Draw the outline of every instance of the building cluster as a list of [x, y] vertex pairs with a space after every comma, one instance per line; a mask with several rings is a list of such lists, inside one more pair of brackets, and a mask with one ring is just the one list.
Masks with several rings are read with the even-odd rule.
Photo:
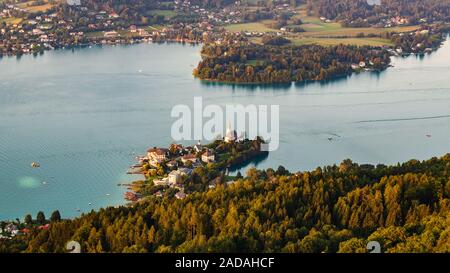
[[175, 0], [174, 3], [174, 10], [193, 15], [200, 18], [204, 21], [210, 22], [212, 24], [216, 25], [233, 24], [242, 23], [243, 21], [242, 14], [243, 16], [242, 10], [236, 5], [232, 5], [227, 7], [214, 9], [207, 9], [203, 8], [198, 5], [193, 4], [188, 0], [183, 1]]
[[393, 55], [401, 55], [416, 54], [431, 53], [435, 48], [439, 46], [441, 42], [444, 39], [442, 35], [440, 40], [435, 40], [432, 35], [439, 34], [435, 29], [431, 28], [428, 29], [425, 28], [410, 32], [397, 33], [392, 36], [394, 40], [400, 41], [400, 44], [398, 44], [393, 48], [386, 49]]
[[64, 47], [72, 44], [81, 42], [84, 37], [84, 31], [76, 30], [74, 23], [70, 20], [63, 19], [58, 13], [54, 12], [55, 13], [45, 13], [33, 16], [30, 12], [26, 19], [22, 19], [15, 23], [11, 24], [4, 24], [0, 26], [0, 54], [7, 55], [17, 55], [38, 52], [45, 50]]
[[29, 233], [31, 229], [36, 228], [34, 229], [41, 230], [48, 230], [50, 226], [50, 224], [49, 223], [40, 225], [31, 225], [31, 226], [27, 224], [16, 222], [0, 222], [0, 240], [3, 239], [11, 239], [15, 237], [16, 236]]
[[20, 231], [18, 226], [13, 223], [5, 223], [7, 224], [3, 227], [4, 228], [0, 227], [0, 239], [10, 239], [20, 234]]
[[[20, 10], [20, 22], [0, 26], [0, 55], [17, 55], [42, 52], [46, 50], [98, 44], [124, 44], [142, 42], [170, 42], [193, 43], [212, 42], [224, 39], [227, 32], [222, 26], [246, 22], [244, 9], [240, 6], [239, 2], [233, 5], [222, 8], [205, 9], [188, 1], [175, 0], [172, 6], [175, 13], [184, 15], [176, 19], [157, 15], [157, 20], [144, 25], [136, 25], [139, 23], [124, 18], [112, 9], [94, 10], [82, 5], [76, 0], [67, 1], [69, 5], [69, 11], [51, 9], [45, 12], [33, 13], [19, 8], [14, 5], [6, 5], [0, 14], [0, 19], [17, 15]], [[279, 4], [272, 9], [275, 14], [291, 10], [288, 4]], [[159, 25], [162, 27], [153, 28], [149, 25]], [[193, 18], [189, 20], [183, 20], [179, 18]], [[259, 33], [255, 35], [263, 35]]]
[[[153, 184], [156, 186], [166, 186], [179, 190], [174, 197], [181, 199], [187, 195], [184, 191], [184, 182], [192, 176], [193, 170], [194, 168], [211, 163], [217, 162], [216, 153], [214, 150], [204, 146], [199, 142], [192, 146], [184, 146], [181, 144], [175, 143], [171, 144], [169, 148], [155, 147], [148, 149], [147, 154], [144, 156], [139, 158], [141, 168], [143, 164], [147, 164], [151, 170], [147, 173], [153, 173], [152, 178]], [[224, 143], [233, 143], [239, 140], [238, 139], [236, 131], [228, 128], [224, 139]], [[125, 193], [125, 199], [135, 201], [140, 198], [139, 196], [130, 192]], [[158, 191], [153, 195], [158, 196], [162, 196], [162, 192]], [[161, 167], [165, 165], [165, 169]]]
[[[156, 169], [163, 164], [171, 171], [153, 179], [153, 184], [156, 186], [167, 186], [178, 189], [178, 193], [174, 197], [181, 198], [185, 197], [183, 182], [191, 176], [194, 168], [198, 166], [212, 162], [215, 162], [215, 154], [213, 150], [203, 147], [200, 142], [195, 145], [186, 147], [180, 144], [172, 144], [169, 149], [163, 148], [152, 148], [147, 151], [147, 155], [143, 160], [147, 162], [151, 167]], [[162, 192], [158, 192], [154, 195], [158, 196]]]

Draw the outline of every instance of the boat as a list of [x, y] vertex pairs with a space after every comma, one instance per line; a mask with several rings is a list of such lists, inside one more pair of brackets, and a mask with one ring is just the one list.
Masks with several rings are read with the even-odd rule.
[[36, 162], [32, 162], [31, 165], [32, 168], [36, 168], [40, 167], [40, 164]]

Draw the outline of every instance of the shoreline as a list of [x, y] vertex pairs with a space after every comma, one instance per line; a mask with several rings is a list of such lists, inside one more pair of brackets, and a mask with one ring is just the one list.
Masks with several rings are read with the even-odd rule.
[[[137, 164], [130, 167], [127, 174], [136, 174], [143, 175], [143, 179], [139, 179], [126, 184], [120, 184], [120, 186], [125, 186], [128, 191], [124, 193], [124, 199], [132, 203], [138, 202], [150, 196], [162, 197], [163, 196], [174, 196], [179, 199], [183, 199], [188, 195], [195, 192], [201, 192], [220, 184], [226, 184], [233, 183], [234, 179], [240, 175], [233, 176], [229, 175], [229, 171], [235, 169], [240, 169], [239, 166], [247, 166], [249, 163], [262, 157], [266, 158], [270, 152], [260, 150], [261, 144], [265, 143], [262, 139], [258, 137], [254, 140], [232, 138], [232, 140], [227, 140], [228, 135], [232, 133], [227, 132], [227, 136], [222, 140], [217, 140], [202, 146], [200, 142], [193, 146], [184, 146], [180, 144], [172, 143], [169, 148], [155, 147], [148, 150], [146, 156], [138, 157], [140, 167], [136, 167]], [[232, 151], [239, 150], [237, 154]]]
[[412, 57], [412, 56], [411, 55], [411, 57]]

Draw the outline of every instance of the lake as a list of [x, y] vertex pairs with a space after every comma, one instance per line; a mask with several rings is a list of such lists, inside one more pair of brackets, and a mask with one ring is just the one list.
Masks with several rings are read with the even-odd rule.
[[[59, 209], [64, 217], [73, 217], [99, 207], [123, 204], [124, 188], [117, 185], [138, 178], [125, 174], [129, 166], [135, 163], [134, 158], [153, 146], [168, 146], [172, 141], [170, 134], [171, 125], [175, 119], [170, 116], [171, 108], [179, 103], [193, 105], [193, 96], [202, 96], [204, 104], [280, 104], [280, 147], [264, 160], [255, 164], [259, 168], [284, 166], [292, 171], [313, 169], [319, 166], [338, 163], [347, 158], [359, 163], [394, 164], [414, 158], [425, 159], [450, 152], [450, 45], [448, 40], [438, 52], [421, 57], [393, 58], [393, 67], [381, 73], [362, 73], [335, 81], [285, 86], [238, 86], [206, 84], [192, 77], [192, 70], [200, 58], [199, 47], [176, 44], [146, 44], [45, 52], [44, 56], [3, 57], [0, 61], [0, 219], [12, 219], [43, 210], [47, 216], [55, 209]], [[30, 168], [33, 161], [40, 163], [40, 168]]]

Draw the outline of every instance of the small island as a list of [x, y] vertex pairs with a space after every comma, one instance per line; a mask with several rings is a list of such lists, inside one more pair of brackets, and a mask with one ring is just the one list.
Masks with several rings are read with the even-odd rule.
[[202, 145], [200, 141], [196, 144], [192, 146], [184, 146], [180, 144], [174, 143], [167, 148], [159, 147], [148, 148], [147, 155], [138, 157], [139, 164], [132, 166], [128, 174], [140, 174], [144, 175], [144, 180], [135, 181], [127, 185], [129, 191], [125, 192], [125, 199], [134, 202], [144, 199], [149, 196], [164, 197], [162, 196], [174, 197], [181, 199], [185, 198], [188, 194], [195, 192], [201, 192], [214, 187], [219, 184], [232, 184], [237, 179], [243, 178], [239, 171], [234, 176], [229, 174], [230, 169], [242, 167], [256, 160], [264, 158], [268, 156], [268, 151], [261, 151], [261, 144], [266, 143], [259, 137], [253, 140], [246, 138], [238, 138], [235, 130], [228, 130], [225, 138], [216, 140], [206, 145]]

